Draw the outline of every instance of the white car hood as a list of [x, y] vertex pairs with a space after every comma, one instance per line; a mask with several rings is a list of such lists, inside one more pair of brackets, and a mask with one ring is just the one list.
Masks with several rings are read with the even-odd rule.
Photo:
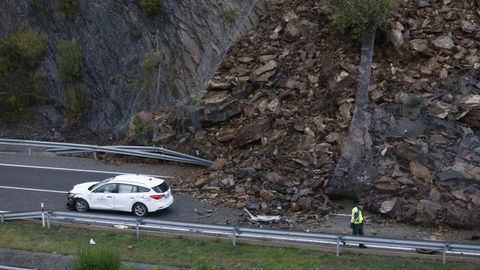
[[98, 181], [96, 182], [88, 182], [80, 184], [75, 185], [71, 191], [69, 192], [72, 193], [76, 193], [76, 194], [80, 193], [84, 193], [89, 192], [88, 188], [95, 184], [99, 183]]

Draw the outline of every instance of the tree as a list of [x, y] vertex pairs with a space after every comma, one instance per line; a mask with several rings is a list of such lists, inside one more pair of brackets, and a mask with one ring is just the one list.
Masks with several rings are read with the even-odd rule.
[[368, 111], [368, 87], [370, 82], [371, 72], [371, 66], [373, 57], [375, 34], [377, 28], [388, 22], [390, 17], [398, 5], [398, 0], [332, 0], [332, 5], [334, 9], [334, 14], [332, 18], [334, 24], [342, 31], [350, 31], [354, 37], [361, 37], [361, 58], [356, 97], [356, 102], [346, 141], [343, 146], [341, 154], [334, 173], [326, 189], [326, 193], [334, 196], [349, 197], [358, 200], [361, 188], [365, 180], [369, 175], [369, 170], [371, 167], [371, 153], [372, 141], [369, 133], [370, 119], [370, 114]]

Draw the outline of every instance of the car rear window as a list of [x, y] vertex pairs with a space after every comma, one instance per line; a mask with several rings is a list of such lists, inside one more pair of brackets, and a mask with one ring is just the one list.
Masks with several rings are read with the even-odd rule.
[[163, 182], [163, 183], [155, 187], [153, 187], [153, 190], [158, 193], [162, 193], [166, 192], [169, 188], [169, 187], [166, 182]]

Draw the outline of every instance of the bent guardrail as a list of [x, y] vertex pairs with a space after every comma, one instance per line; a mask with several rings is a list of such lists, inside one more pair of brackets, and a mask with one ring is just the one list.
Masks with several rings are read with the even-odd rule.
[[31, 219], [40, 219], [44, 215], [46, 219], [46, 225], [50, 230], [50, 224], [53, 220], [61, 222], [74, 223], [85, 223], [88, 225], [103, 225], [113, 226], [119, 228], [129, 228], [134, 229], [138, 239], [141, 230], [149, 231], [173, 232], [178, 234], [203, 235], [227, 238], [231, 238], [232, 244], [235, 247], [237, 239], [252, 240], [258, 240], [270, 242], [322, 245], [335, 246], [336, 256], [340, 256], [340, 250], [343, 245], [348, 246], [353, 246], [361, 243], [373, 248], [385, 250], [404, 251], [414, 251], [419, 248], [433, 250], [442, 255], [443, 263], [446, 263], [447, 255], [466, 255], [480, 257], [480, 245], [476, 245], [431, 241], [406, 240], [352, 236], [307, 232], [301, 232], [237, 227], [233, 226], [204, 224], [159, 220], [147, 218], [143, 219], [131, 217], [108, 216], [104, 215], [73, 212], [51, 211], [37, 212], [31, 212], [0, 214], [0, 221], [3, 222], [12, 220]]
[[37, 141], [27, 140], [5, 139], [0, 139], [0, 145], [11, 145], [29, 147], [43, 147], [52, 152], [59, 154], [88, 153], [90, 152], [95, 153], [106, 153], [127, 155], [148, 158], [179, 162], [203, 166], [211, 166], [212, 161], [160, 147], [142, 146], [103, 146], [53, 142]]

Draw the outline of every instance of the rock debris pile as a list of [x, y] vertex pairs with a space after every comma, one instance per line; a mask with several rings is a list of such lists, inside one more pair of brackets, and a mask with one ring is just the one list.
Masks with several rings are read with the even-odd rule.
[[[336, 209], [336, 204], [323, 192], [336, 165], [353, 112], [360, 52], [358, 42], [335, 31], [329, 20], [331, 9], [321, 1], [273, 1], [269, 10], [261, 20], [257, 29], [248, 33], [229, 50], [203, 96], [170, 114], [159, 117], [159, 128], [152, 141], [215, 160], [214, 165], [202, 174], [184, 178], [174, 184], [177, 188], [234, 207], [251, 209], [259, 213], [287, 216], [292, 223], [318, 218]], [[393, 220], [425, 224], [444, 224], [461, 227], [472, 227], [480, 225], [480, 51], [480, 2], [464, 0], [450, 1], [403, 0], [390, 25], [379, 31], [374, 58], [370, 91], [373, 114], [371, 129], [374, 153], [372, 177], [365, 182], [361, 197], [366, 208]]]

